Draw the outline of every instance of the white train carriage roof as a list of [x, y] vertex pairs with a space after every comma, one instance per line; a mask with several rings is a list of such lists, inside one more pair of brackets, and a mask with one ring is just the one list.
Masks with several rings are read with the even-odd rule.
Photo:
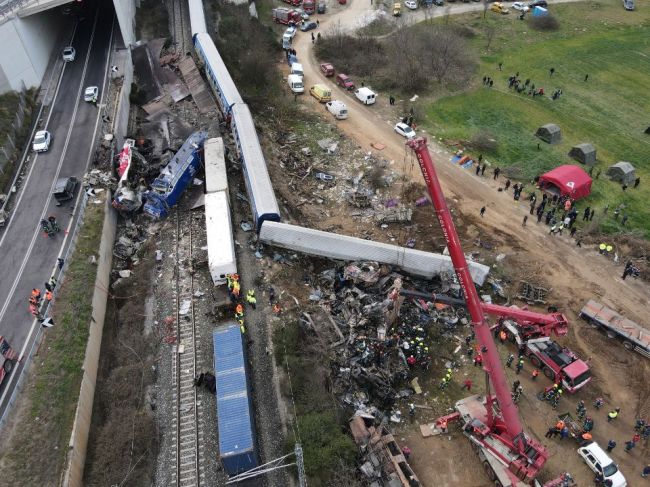
[[215, 284], [222, 284], [225, 280], [226, 274], [232, 273], [236, 273], [237, 270], [230, 212], [227, 196], [225, 192], [220, 191], [218, 192], [205, 195], [205, 217], [207, 238], [208, 254], [208, 263], [212, 279]]
[[225, 156], [223, 138], [211, 138], [206, 141], [204, 147], [205, 174], [206, 180], [206, 193], [213, 193], [219, 191], [228, 191], [228, 185]]
[[188, 5], [189, 5], [189, 9], [191, 28], [192, 35], [200, 33], [206, 33], [207, 31], [205, 20], [203, 5], [203, 0], [189, 0]]
[[271, 214], [279, 215], [279, 210], [263, 153], [261, 149], [251, 114], [246, 104], [238, 104], [233, 107], [234, 132], [240, 153], [243, 159], [249, 188], [258, 215]]

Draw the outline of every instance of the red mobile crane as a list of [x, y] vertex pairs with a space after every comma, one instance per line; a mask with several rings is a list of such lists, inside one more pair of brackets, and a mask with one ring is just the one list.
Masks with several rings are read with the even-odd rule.
[[[550, 338], [552, 333], [558, 336], [565, 336], [568, 331], [568, 323], [566, 317], [561, 313], [551, 313], [545, 314], [513, 307], [509, 307], [481, 302], [481, 308], [485, 314], [499, 317], [499, 322], [490, 329], [503, 328], [517, 345], [524, 348], [526, 354], [530, 359], [533, 365], [541, 369], [544, 375], [556, 383], [561, 383], [563, 389], [573, 393], [591, 381], [591, 372], [587, 363], [582, 360], [571, 350], [558, 344]], [[443, 295], [430, 294], [417, 291], [401, 290], [400, 294], [407, 296], [418, 297], [454, 306], [468, 306], [463, 300], [453, 298]]]
[[[548, 458], [548, 453], [542, 444], [526, 436], [521, 425], [517, 408], [512, 399], [509, 386], [489, 326], [484, 317], [482, 305], [471, 277], [465, 257], [426, 144], [426, 137], [408, 140], [407, 145], [415, 152], [449, 249], [450, 256], [471, 316], [472, 325], [484, 359], [487, 392], [485, 398], [477, 395], [471, 396], [457, 402], [454, 413], [437, 420], [437, 422], [459, 420], [463, 422], [463, 431], [474, 446], [490, 478], [496, 485], [505, 487], [531, 485]], [[495, 395], [490, 394], [490, 383], [494, 388]]]

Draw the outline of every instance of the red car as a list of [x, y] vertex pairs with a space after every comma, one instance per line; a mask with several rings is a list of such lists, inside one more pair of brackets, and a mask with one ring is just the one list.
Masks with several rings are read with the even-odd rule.
[[353, 82], [346, 74], [340, 73], [336, 76], [336, 83], [340, 86], [346, 89], [346, 90], [351, 91], [355, 89], [355, 86]]
[[334, 68], [333, 67], [330, 63], [323, 63], [319, 65], [321, 70], [327, 77], [334, 76], [335, 72]]

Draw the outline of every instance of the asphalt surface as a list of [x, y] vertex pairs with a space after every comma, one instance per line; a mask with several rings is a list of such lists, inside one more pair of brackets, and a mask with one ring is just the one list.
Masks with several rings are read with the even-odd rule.
[[[61, 177], [76, 176], [80, 181], [87, 170], [92, 152], [99, 108], [83, 101], [83, 92], [86, 86], [100, 86], [99, 107], [101, 107], [114, 12], [112, 2], [89, 2], [80, 22], [71, 17], [69, 31], [76, 54], [75, 60], [64, 65], [61, 79], [48, 116], [40, 122], [39, 130], [46, 129], [52, 134], [52, 142], [48, 152], [33, 156], [19, 192], [15, 197], [10, 219], [0, 231], [0, 324], [0, 333], [19, 354], [28, 338], [32, 339], [31, 328], [37, 325], [29, 311], [28, 299], [32, 288], [40, 288], [44, 293], [44, 283], [49, 280], [55, 268], [58, 254], [70, 244], [64, 231], [75, 217], [73, 210], [80, 194], [78, 185], [74, 198], [57, 207], [52, 192], [56, 180]], [[41, 232], [40, 220], [51, 215], [56, 218], [62, 230], [54, 239]], [[4, 392], [9, 381], [6, 377], [0, 392]], [[51, 15], [60, 15], [59, 9], [53, 9]], [[13, 375], [21, 369], [16, 368]], [[53, 55], [62, 55], [57, 51]]]

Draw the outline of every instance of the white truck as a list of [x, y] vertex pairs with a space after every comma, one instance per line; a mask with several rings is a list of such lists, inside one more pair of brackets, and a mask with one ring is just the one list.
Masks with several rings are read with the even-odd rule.
[[302, 79], [304, 76], [304, 72], [302, 64], [295, 62], [291, 64], [290, 73], [291, 74], [300, 76]]
[[593, 300], [589, 300], [582, 309], [578, 315], [594, 327], [604, 330], [609, 338], [617, 338], [623, 342], [623, 346], [628, 350], [635, 351], [650, 359], [650, 330], [649, 330], [626, 318], [604, 305]]

